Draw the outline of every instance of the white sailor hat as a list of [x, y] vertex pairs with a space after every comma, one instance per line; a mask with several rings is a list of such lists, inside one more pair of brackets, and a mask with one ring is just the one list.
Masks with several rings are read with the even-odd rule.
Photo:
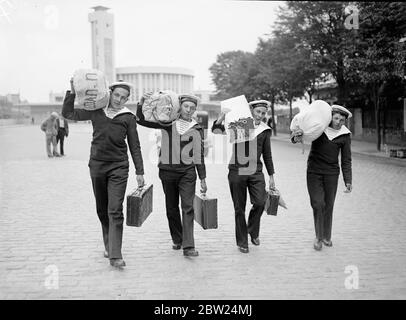
[[109, 89], [114, 90], [114, 88], [119, 87], [123, 88], [131, 92], [131, 88], [134, 86], [132, 84], [128, 82], [124, 82], [123, 80], [118, 80], [120, 81], [113, 82], [113, 83], [109, 85]]
[[335, 105], [333, 105], [331, 106], [332, 110], [332, 112], [340, 112], [338, 113], [345, 115], [347, 119], [352, 117], [352, 113], [349, 110], [342, 106], [333, 104]]
[[196, 104], [196, 106], [197, 106], [199, 99], [198, 97], [190, 94], [181, 94], [177, 97], [179, 98], [179, 103], [181, 104], [185, 101], [190, 101]]
[[270, 107], [271, 103], [269, 101], [265, 100], [254, 100], [256, 101], [249, 102], [249, 106], [253, 108], [258, 107], [266, 107], [266, 108]]

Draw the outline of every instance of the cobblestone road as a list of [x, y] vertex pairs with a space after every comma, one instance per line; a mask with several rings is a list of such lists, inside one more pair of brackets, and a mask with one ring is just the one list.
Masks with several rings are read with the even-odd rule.
[[[65, 140], [67, 157], [50, 159], [46, 157], [44, 136], [37, 126], [26, 126], [0, 129], [0, 299], [265, 299], [406, 299], [406, 168], [377, 161], [371, 157], [353, 156], [354, 193], [343, 194], [344, 186], [341, 176], [334, 214], [333, 231], [333, 247], [317, 252], [311, 247], [314, 236], [312, 214], [305, 183], [307, 149], [303, 155], [299, 146], [280, 141], [272, 141], [276, 183], [288, 205], [288, 211], [280, 208], [277, 216], [263, 216], [261, 223], [261, 246], [251, 247], [250, 254], [241, 254], [235, 246], [233, 210], [227, 182], [226, 164], [208, 164], [208, 195], [218, 197], [219, 225], [218, 230], [204, 230], [195, 223], [195, 241], [201, 256], [194, 259], [183, 258], [181, 251], [172, 251], [164, 208], [162, 187], [158, 178], [156, 165], [146, 160], [155, 157], [151, 131], [139, 128], [145, 161], [146, 181], [154, 184], [154, 211], [141, 228], [124, 226], [123, 253], [127, 266], [123, 271], [114, 270], [103, 256], [101, 230], [96, 213], [87, 164], [90, 148], [91, 126], [86, 124], [71, 124], [69, 139]], [[354, 267], [359, 271], [358, 289], [347, 289], [345, 284], [352, 283], [347, 277], [356, 275]], [[136, 186], [134, 169], [132, 165], [127, 192]]]

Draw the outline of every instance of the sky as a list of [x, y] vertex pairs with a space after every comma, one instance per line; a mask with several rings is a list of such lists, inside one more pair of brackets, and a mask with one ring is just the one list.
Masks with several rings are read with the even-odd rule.
[[91, 7], [99, 5], [109, 7], [114, 16], [115, 32], [115, 67], [144, 66], [158, 66], [181, 67], [194, 70], [194, 90], [215, 90], [208, 68], [216, 61], [217, 55], [225, 51], [240, 50], [254, 52], [259, 39], [267, 37], [276, 19], [279, 6], [283, 6], [283, 1], [177, 0], [166, 1], [160, 0], [118, 0], [114, 1], [100, 0], [65, 1], [59, 0], [0, 0], [0, 95], [11, 93], [20, 93], [22, 98], [32, 102], [48, 102], [50, 91], [63, 92], [69, 88], [69, 80], [75, 70], [81, 68], [91, 68], [91, 35], [88, 14], [93, 11]]

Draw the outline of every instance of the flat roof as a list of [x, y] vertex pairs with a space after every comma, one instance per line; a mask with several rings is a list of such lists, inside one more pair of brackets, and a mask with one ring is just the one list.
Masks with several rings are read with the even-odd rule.
[[116, 68], [116, 74], [129, 74], [136, 73], [134, 74], [141, 73], [159, 73], [178, 74], [185, 75], [194, 76], [194, 71], [186, 68], [178, 67], [174, 67], [152, 66], [134, 66], [132, 67], [120, 67]]
[[110, 9], [110, 8], [102, 6], [95, 6], [90, 8], [94, 9], [96, 11], [105, 11]]
[[39, 102], [34, 102], [36, 103], [19, 104], [15, 104], [14, 107], [35, 107], [40, 106], [53, 107], [58, 106], [62, 107], [62, 102], [58, 103], [54, 103], [44, 102], [43, 103]]

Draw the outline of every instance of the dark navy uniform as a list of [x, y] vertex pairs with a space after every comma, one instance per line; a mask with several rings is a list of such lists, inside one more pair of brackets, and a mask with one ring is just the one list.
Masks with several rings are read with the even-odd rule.
[[[233, 146], [232, 158], [228, 166], [229, 170], [228, 178], [231, 196], [233, 201], [235, 213], [235, 226], [236, 242], [238, 247], [248, 248], [248, 233], [254, 239], [258, 238], [260, 229], [260, 220], [263, 213], [266, 199], [265, 181], [263, 173], [263, 165], [261, 159], [262, 155], [268, 175], [274, 175], [274, 169], [271, 150], [271, 130], [269, 128], [260, 133], [256, 138], [250, 141], [235, 143]], [[215, 120], [212, 126], [212, 132], [216, 134], [225, 134], [225, 127], [221, 124], [216, 124]], [[247, 226], [245, 215], [245, 211], [247, 196], [247, 189], [248, 189], [252, 206], [249, 214]], [[245, 161], [241, 161], [243, 156]]]
[[[162, 136], [158, 167], [159, 173], [165, 195], [166, 212], [171, 236], [172, 240], [175, 245], [182, 245], [184, 250], [190, 250], [195, 248], [193, 227], [194, 229], [194, 214], [193, 203], [197, 176], [196, 170], [200, 180], [206, 179], [206, 171], [204, 161], [204, 135], [202, 127], [198, 123], [194, 123], [187, 131], [182, 134], [179, 133], [176, 127], [177, 120], [168, 125], [164, 125], [154, 122], [146, 121], [142, 111], [142, 106], [138, 104], [137, 111], [138, 123], [143, 126], [157, 129], [161, 129]], [[181, 219], [179, 207], [179, 196], [181, 201], [182, 219]]]
[[103, 237], [105, 248], [108, 253], [110, 259], [122, 259], [121, 246], [122, 248], [123, 222], [123, 203], [128, 177], [129, 164], [128, 159], [126, 137], [137, 175], [143, 175], [144, 173], [142, 154], [136, 126], [136, 116], [129, 111], [120, 112], [111, 119], [105, 113], [104, 109], [99, 109], [94, 111], [90, 111], [79, 109], [74, 109], [74, 105], [75, 95], [68, 91], [65, 97], [62, 111], [62, 115], [68, 119], [82, 121], [91, 120], [93, 127], [93, 137], [89, 165], [90, 172], [96, 203], [97, 212], [102, 226]]

